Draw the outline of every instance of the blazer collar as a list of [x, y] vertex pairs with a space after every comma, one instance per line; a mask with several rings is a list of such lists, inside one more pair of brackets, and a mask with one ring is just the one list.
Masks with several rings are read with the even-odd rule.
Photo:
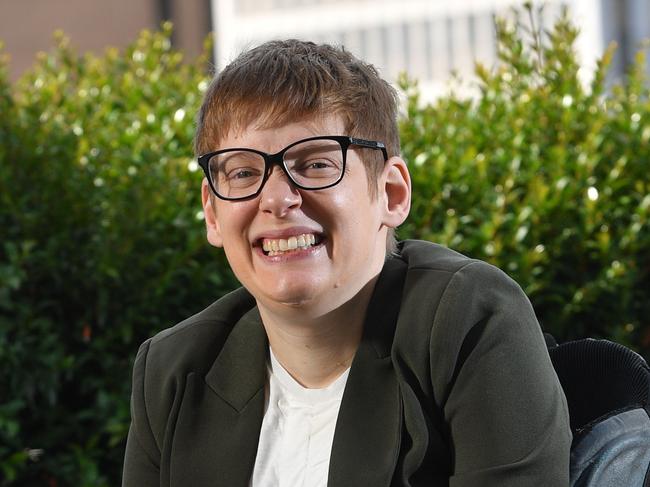
[[[266, 367], [268, 356], [268, 342], [257, 306], [243, 315], [234, 326], [219, 355], [205, 377], [206, 384], [217, 394], [239, 412], [266, 382]], [[367, 310], [361, 344], [353, 362], [350, 375], [358, 375], [354, 368], [364, 365], [367, 361], [389, 357], [396, 324], [401, 302], [401, 294], [407, 266], [400, 258], [388, 258], [379, 276]]]
[[406, 273], [406, 264], [399, 259], [391, 258], [386, 263], [378, 280], [369, 305], [364, 326], [364, 334], [352, 364], [338, 416], [330, 462], [328, 482], [328, 487], [343, 487], [352, 485], [380, 487], [390, 485], [398, 458], [402, 425], [402, 403], [397, 379], [391, 361], [390, 352], [401, 301], [401, 294]]
[[172, 487], [190, 485], [198, 487], [227, 487], [248, 485], [253, 470], [264, 409], [264, 389], [266, 370], [267, 340], [257, 309], [248, 312], [235, 324], [220, 353], [205, 377], [191, 372], [186, 378], [176, 418], [170, 417], [170, 424], [175, 424], [173, 444], [165, 448], [170, 460], [168, 469], [164, 458], [161, 473], [162, 485]]
[[235, 325], [217, 358], [205, 378], [206, 384], [219, 396], [236, 410], [240, 411], [260, 389], [264, 387], [266, 380], [266, 366], [268, 354], [268, 342], [257, 307], [245, 313]]

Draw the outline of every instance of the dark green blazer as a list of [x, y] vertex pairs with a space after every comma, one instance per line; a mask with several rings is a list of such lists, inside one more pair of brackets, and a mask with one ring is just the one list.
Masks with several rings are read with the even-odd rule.
[[[387, 260], [369, 304], [362, 341], [353, 362], [341, 404], [332, 449], [328, 485], [332, 487], [430, 486], [477, 487], [568, 486], [570, 434], [566, 402], [546, 350], [544, 339], [529, 302], [517, 284], [494, 267], [430, 243], [409, 241], [401, 243], [399, 252]], [[263, 414], [268, 344], [253, 297], [240, 288], [191, 318], [147, 340], [139, 350], [133, 371], [132, 420], [126, 451], [123, 481], [125, 487], [174, 486], [247, 487], [253, 468]]]

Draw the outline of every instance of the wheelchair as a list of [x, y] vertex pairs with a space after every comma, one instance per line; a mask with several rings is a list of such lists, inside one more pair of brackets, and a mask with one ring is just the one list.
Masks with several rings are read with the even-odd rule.
[[607, 340], [583, 339], [557, 345], [551, 335], [545, 334], [549, 354], [567, 399], [573, 438], [570, 463], [570, 487], [650, 487], [650, 370], [647, 363], [640, 355], [621, 345]]

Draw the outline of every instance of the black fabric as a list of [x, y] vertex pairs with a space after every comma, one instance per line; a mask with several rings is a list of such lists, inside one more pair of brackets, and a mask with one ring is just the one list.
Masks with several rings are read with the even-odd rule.
[[567, 399], [573, 436], [570, 465], [570, 487], [650, 487], [650, 369], [642, 357], [623, 346], [606, 340], [587, 339], [555, 345], [553, 338], [546, 334], [546, 339], [551, 359]]
[[546, 343], [547, 348], [549, 348], [549, 349], [558, 345], [557, 342], [554, 337], [550, 334], [545, 332], [544, 334], [544, 338]]
[[574, 444], [594, 424], [618, 412], [640, 407], [647, 410], [650, 403], [650, 370], [642, 357], [624, 346], [605, 340], [584, 339], [565, 343], [548, 349], [550, 356], [568, 401], [570, 413], [571, 428], [574, 433]]

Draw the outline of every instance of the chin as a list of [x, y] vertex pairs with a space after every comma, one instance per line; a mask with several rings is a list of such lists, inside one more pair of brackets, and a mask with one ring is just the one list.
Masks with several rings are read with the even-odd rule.
[[331, 300], [312, 289], [307, 290], [303, 288], [301, 289], [296, 289], [274, 290], [274, 292], [266, 293], [263, 297], [262, 301], [266, 303], [269, 308], [273, 308], [278, 312], [288, 312], [292, 313], [299, 310], [304, 318], [318, 316], [328, 311], [328, 304]]
[[266, 298], [272, 302], [295, 307], [304, 306], [318, 299], [318, 297], [323, 295], [323, 286], [325, 283], [320, 279], [316, 278], [312, 275], [306, 275], [302, 273], [285, 273], [272, 279], [265, 279], [264, 283], [260, 282], [255, 283], [257, 288]]
[[303, 308], [308, 306], [315, 302], [315, 299], [313, 294], [305, 292], [303, 289], [297, 292], [290, 292], [276, 293], [271, 296], [272, 301], [281, 305], [293, 308]]
[[281, 301], [280, 304], [285, 307], [289, 308], [298, 309], [303, 309], [308, 306], [312, 301], [313, 300], [303, 299], [292, 299], [294, 300], [285, 301]]

